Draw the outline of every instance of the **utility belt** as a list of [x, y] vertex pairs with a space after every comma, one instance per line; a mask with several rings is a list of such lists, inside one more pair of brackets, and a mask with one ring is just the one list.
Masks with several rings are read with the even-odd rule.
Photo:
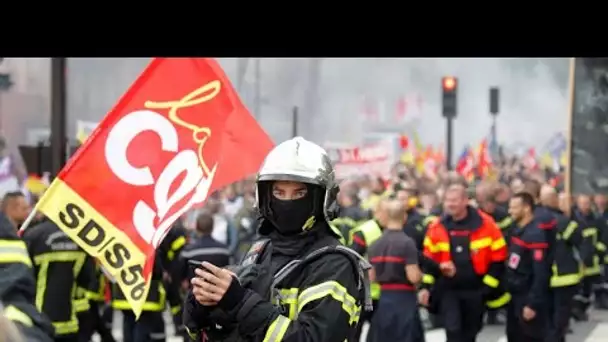
[[[288, 289], [279, 289], [278, 285], [290, 276], [299, 272], [305, 266], [327, 254], [338, 253], [347, 256], [356, 266], [359, 271], [359, 282], [358, 287], [360, 291], [359, 299], [364, 296], [365, 310], [372, 311], [372, 305], [369, 285], [368, 272], [372, 266], [352, 250], [343, 246], [330, 246], [321, 248], [310, 253], [301, 259], [292, 260], [279, 270], [276, 274], [272, 275], [269, 271], [270, 256], [266, 257], [263, 263], [258, 262], [264, 250], [272, 247], [269, 240], [262, 240], [253, 244], [249, 251], [245, 256], [240, 266], [230, 268], [236, 275], [243, 287], [252, 289], [263, 298], [271, 301], [279, 310], [281, 314], [293, 320], [297, 319], [299, 311], [298, 294], [301, 289], [296, 288]], [[235, 324], [227, 329], [215, 325], [204, 328], [208, 342], [238, 342], [245, 341], [238, 333], [238, 329]], [[226, 315], [223, 311], [217, 309], [211, 312], [210, 321], [228, 321]], [[248, 305], [254, 305], [246, 302], [241, 309], [244, 313], [249, 311]], [[197, 340], [198, 336], [190, 334], [192, 339]]]

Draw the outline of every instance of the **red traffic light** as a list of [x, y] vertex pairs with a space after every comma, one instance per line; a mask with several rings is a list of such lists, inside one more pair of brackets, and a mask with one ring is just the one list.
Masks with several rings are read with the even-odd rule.
[[442, 79], [442, 83], [444, 90], [449, 91], [451, 91], [455, 89], [457, 85], [457, 81], [456, 78], [452, 77], [445, 77]]

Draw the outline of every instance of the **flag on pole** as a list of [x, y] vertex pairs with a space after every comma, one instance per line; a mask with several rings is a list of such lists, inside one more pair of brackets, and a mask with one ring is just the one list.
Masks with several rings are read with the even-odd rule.
[[244, 106], [217, 61], [206, 58], [155, 58], [102, 121], [61, 171], [40, 200], [36, 209], [42, 212], [90, 255], [100, 260], [103, 267], [116, 281], [136, 315], [139, 316], [148, 293], [155, 251], [176, 219], [192, 208], [203, 204], [209, 194], [221, 187], [256, 172], [273, 143]]

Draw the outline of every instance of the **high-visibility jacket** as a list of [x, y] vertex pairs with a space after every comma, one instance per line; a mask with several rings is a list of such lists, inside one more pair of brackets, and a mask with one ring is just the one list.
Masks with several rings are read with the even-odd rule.
[[580, 253], [584, 267], [584, 277], [596, 277], [600, 275], [601, 271], [601, 261], [603, 245], [601, 239], [601, 234], [598, 228], [597, 219], [592, 214], [586, 215], [575, 209], [573, 217], [581, 230], [582, 237], [582, 241], [580, 245]]
[[582, 237], [581, 230], [576, 222], [571, 220], [560, 212], [556, 212], [557, 220], [555, 250], [554, 261], [552, 267], [552, 276], [550, 282], [551, 287], [560, 287], [573, 286], [579, 283], [583, 275], [582, 265], [576, 256], [576, 251], [582, 242]]
[[[501, 274], [496, 274], [489, 268], [493, 264], [498, 265], [506, 260], [507, 252], [507, 245], [500, 230], [495, 223], [493, 218], [479, 210], [471, 209], [470, 215], [476, 214], [481, 216], [481, 225], [478, 227], [471, 227], [466, 236], [454, 236], [455, 239], [459, 239], [466, 242], [469, 247], [469, 251], [464, 250], [470, 257], [471, 265], [475, 273], [480, 277], [483, 284], [492, 289], [499, 289]], [[424, 247], [423, 252], [424, 256], [439, 264], [452, 261], [451, 244], [451, 236], [444, 224], [444, 219], [435, 220], [429, 227], [424, 242]], [[485, 303], [491, 307], [497, 307], [499, 303], [503, 305], [511, 299], [507, 293], [503, 293], [490, 299], [495, 303]], [[434, 284], [436, 275], [430, 274], [424, 274], [423, 281], [426, 285], [430, 285]], [[502, 266], [497, 273], [503, 273]]]
[[[350, 236], [350, 244], [352, 244], [353, 236], [356, 232], [361, 232], [368, 248], [377, 240], [382, 236], [382, 230], [376, 221], [372, 219], [366, 222], [355, 228]], [[381, 291], [380, 284], [373, 282], [370, 287], [372, 299], [376, 300], [380, 298]], [[367, 259], [367, 251], [363, 257]]]
[[89, 299], [87, 295], [88, 291], [85, 289], [81, 287], [77, 287], [75, 291], [75, 293], [73, 301], [73, 306], [76, 313], [80, 313], [88, 311], [90, 308], [90, 304]]

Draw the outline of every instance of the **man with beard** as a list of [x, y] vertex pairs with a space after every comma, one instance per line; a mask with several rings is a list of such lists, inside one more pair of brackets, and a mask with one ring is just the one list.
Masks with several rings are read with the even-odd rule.
[[339, 232], [333, 231], [329, 223], [335, 217], [337, 186], [332, 165], [326, 152], [319, 146], [300, 137], [278, 144], [267, 156], [258, 175], [257, 188], [258, 207], [262, 218], [259, 233], [265, 238], [254, 244], [239, 267], [230, 271], [205, 261], [195, 272], [196, 276], [191, 281], [193, 287], [186, 300], [184, 316], [185, 324], [193, 340], [201, 340], [198, 333], [203, 332], [207, 341], [315, 341], [341, 342], [353, 338], [362, 308], [371, 309], [367, 275], [371, 266], [350, 250], [338, 243]]
[[18, 230], [21, 225], [25, 220], [29, 214], [31, 209], [23, 193], [19, 192], [9, 192], [3, 197], [1, 207], [2, 211], [13, 225], [16, 231]]
[[541, 223], [534, 217], [534, 199], [528, 192], [522, 192], [514, 195], [510, 201], [509, 213], [516, 223], [517, 227], [511, 236], [505, 279], [511, 299], [507, 309], [507, 319], [506, 332], [508, 341], [522, 341], [541, 342], [545, 340], [549, 323], [550, 304], [549, 285], [551, 273], [551, 261], [548, 256], [549, 245], [546, 232], [537, 226]]

